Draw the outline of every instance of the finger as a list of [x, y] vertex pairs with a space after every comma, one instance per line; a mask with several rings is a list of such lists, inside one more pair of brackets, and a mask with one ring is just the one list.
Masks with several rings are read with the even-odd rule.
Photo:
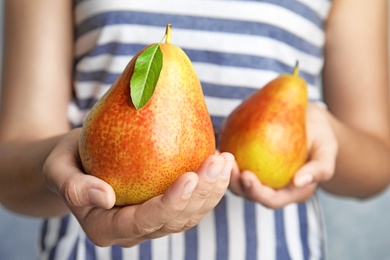
[[245, 170], [242, 174], [242, 181], [245, 188], [245, 194], [248, 199], [258, 202], [265, 206], [269, 208], [276, 209], [283, 207], [291, 203], [296, 202], [300, 202], [304, 201], [312, 195], [316, 187], [315, 183], [301, 188], [297, 188], [291, 185], [284, 188], [278, 189], [274, 189], [262, 184], [259, 180], [253, 173]]
[[170, 233], [187, 230], [197, 224], [207, 212], [214, 208], [226, 191], [228, 185], [231, 168], [234, 158], [231, 154], [225, 154], [225, 153], [218, 156], [213, 156], [209, 157], [198, 171], [199, 181], [186, 208], [172, 221], [168, 222], [154, 235], [161, 236], [161, 233]]
[[334, 172], [335, 168], [335, 164], [337, 153], [337, 146], [330, 144], [320, 144], [313, 148], [313, 152], [310, 157], [310, 159], [296, 174], [293, 179], [293, 184], [297, 187], [302, 187], [306, 185], [310, 184], [314, 182], [319, 182], [329, 180], [332, 176]]
[[192, 211], [191, 207], [199, 209], [210, 197], [214, 192], [220, 188], [219, 186], [220, 182], [224, 182], [227, 184], [230, 176], [232, 161], [233, 163], [234, 157], [230, 154], [224, 153], [222, 154], [209, 156], [202, 165], [197, 172], [199, 177], [199, 182], [197, 186], [191, 199], [191, 205], [187, 206], [187, 210]]
[[102, 180], [90, 175], [86, 175], [79, 169], [78, 142], [79, 131], [73, 131], [66, 139], [60, 142], [50, 155], [45, 163], [44, 169], [43, 169], [46, 182], [52, 190], [59, 193], [70, 207], [96, 206], [108, 209], [114, 206], [115, 200], [115, 194], [111, 186]]
[[233, 165], [230, 178], [229, 189], [235, 194], [241, 196], [245, 196], [245, 194], [243, 186], [241, 179], [241, 173], [239, 168], [237, 162], [234, 162]]
[[161, 228], [165, 224], [175, 218], [184, 210], [190, 199], [191, 195], [197, 184], [199, 179], [197, 174], [193, 172], [189, 172], [181, 175], [169, 188], [163, 195], [156, 196], [142, 204], [124, 207], [116, 213], [114, 220], [115, 226], [116, 228], [112, 231], [107, 231], [113, 233], [114, 238], [126, 239], [143, 237], [149, 239], [158, 237], [157, 235], [153, 236], [152, 234]]
[[235, 164], [235, 160], [233, 155], [229, 153], [222, 153], [221, 155], [224, 159], [224, 164], [222, 168], [219, 173], [219, 178], [216, 184], [213, 189], [211, 194], [208, 200], [206, 200], [199, 212], [202, 215], [206, 214], [209, 210], [215, 207], [223, 196], [225, 194], [230, 182], [230, 178], [234, 164]]
[[60, 187], [60, 193], [66, 201], [69, 207], [87, 207], [85, 206], [99, 207], [105, 209], [109, 209], [113, 207], [115, 203], [115, 195], [114, 191], [111, 186], [107, 183], [93, 176], [87, 175], [77, 172], [78, 173], [69, 174], [69, 176], [64, 175], [65, 180]]
[[[183, 224], [187, 222], [190, 218], [197, 214], [203, 214], [199, 211], [205, 203], [205, 202], [209, 200], [215, 189], [220, 189], [217, 185], [221, 176], [223, 170], [225, 166], [225, 158], [221, 155], [212, 155], [207, 158], [197, 172], [199, 177], [199, 181], [193, 193], [189, 203], [184, 211], [180, 215]], [[229, 179], [226, 175], [222, 178]], [[224, 173], [225, 174], [230, 175], [230, 173]]]

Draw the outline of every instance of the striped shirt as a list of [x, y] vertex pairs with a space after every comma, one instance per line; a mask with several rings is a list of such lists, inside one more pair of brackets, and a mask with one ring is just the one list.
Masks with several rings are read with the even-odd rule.
[[[75, 11], [74, 95], [69, 107], [69, 120], [74, 127], [80, 127], [94, 103], [104, 94], [134, 55], [147, 45], [159, 41], [165, 33], [165, 24], [172, 24], [172, 43], [181, 47], [189, 56], [200, 79], [208, 108], [217, 134], [224, 118], [247, 96], [281, 73], [291, 72], [298, 59], [300, 64], [300, 74], [308, 83], [310, 101], [320, 102], [322, 98], [318, 82], [323, 64], [324, 26], [331, 4], [330, 0], [264, 0], [260, 1], [238, 0], [152, 0], [142, 1], [104, 0], [75, 0]], [[232, 260], [251, 259], [325, 259], [325, 245], [321, 210], [315, 196], [303, 203], [289, 205], [281, 209], [271, 210], [257, 203], [251, 202], [227, 192], [219, 204], [196, 227], [184, 232], [145, 242], [132, 248], [110, 247], [96, 247], [85, 235], [73, 215], [43, 221], [40, 244], [40, 259], [200, 259], [228, 259]]]

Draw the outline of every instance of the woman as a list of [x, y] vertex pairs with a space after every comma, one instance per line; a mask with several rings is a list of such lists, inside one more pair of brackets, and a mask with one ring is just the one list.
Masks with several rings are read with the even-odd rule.
[[[40, 258], [58, 258], [81, 259], [92, 257], [156, 259], [320, 259], [325, 257], [321, 215], [314, 191], [320, 186], [333, 194], [363, 198], [375, 195], [389, 184], [390, 129], [387, 52], [387, 2], [358, 0], [278, 1], [149, 1], [137, 2], [86, 0], [75, 1], [74, 6], [68, 1], [35, 1], [5, 0], [5, 47], [0, 122], [0, 198], [3, 205], [17, 213], [48, 218], [43, 224]], [[252, 173], [238, 171], [231, 154], [225, 153], [208, 157], [197, 173], [184, 173], [166, 193], [139, 205], [120, 208], [113, 207], [115, 198], [112, 188], [105, 182], [83, 173], [79, 163], [78, 148], [79, 128], [92, 105], [107, 89], [133, 55], [146, 45], [160, 39], [168, 22], [173, 25], [173, 43], [183, 48], [192, 60], [201, 80], [209, 110], [217, 134], [223, 120], [241, 100], [279, 74], [291, 71], [296, 59], [300, 60], [301, 74], [308, 83], [310, 103], [307, 113], [308, 144], [310, 153], [307, 163], [297, 172], [290, 186], [277, 190], [263, 186]], [[323, 92], [317, 86], [322, 77]], [[327, 110], [321, 105], [324, 100]]]

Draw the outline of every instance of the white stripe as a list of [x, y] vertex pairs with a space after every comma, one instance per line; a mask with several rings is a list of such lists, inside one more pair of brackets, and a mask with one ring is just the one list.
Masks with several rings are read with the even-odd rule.
[[171, 259], [184, 259], [185, 251], [185, 239], [184, 232], [180, 232], [182, 233], [177, 233], [170, 235], [171, 243], [170, 241], [171, 253]]
[[76, 58], [89, 51], [94, 45], [98, 43], [98, 40], [100, 36], [101, 30], [92, 30], [90, 31], [81, 37], [76, 41], [74, 45], [75, 47], [75, 54], [74, 54]]
[[[100, 260], [104, 260], [111, 259], [111, 248], [109, 247], [103, 247], [95, 246], [96, 254], [97, 259]], [[80, 259], [82, 259], [81, 257]]]
[[[202, 31], [188, 30], [178, 28], [172, 30], [172, 44], [176, 45], [184, 49], [189, 49], [246, 55], [271, 58], [283, 63], [292, 67], [296, 64], [296, 60], [300, 60], [300, 70], [316, 75], [322, 66], [322, 60], [318, 58], [298, 50], [285, 43], [268, 38], [257, 36], [227, 33], [222, 33]], [[116, 25], [107, 27], [98, 34], [95, 30], [90, 32], [79, 38], [76, 44], [76, 55], [80, 56], [85, 53], [91, 48], [95, 47], [97, 37], [99, 36], [98, 44], [101, 45], [113, 42], [117, 42], [125, 44], [136, 43], [146, 45], [157, 42], [162, 36], [164, 32], [163, 27], [153, 27], [137, 25]], [[92, 69], [87, 67], [81, 62], [77, 67], [83, 71]], [[102, 60], [101, 66], [109, 65], [107, 57]], [[132, 57], [126, 57], [128, 61]]]
[[292, 259], [303, 259], [303, 254], [300, 236], [300, 231], [299, 226], [300, 228], [298, 209], [297, 204], [289, 204], [291, 205], [287, 205], [284, 209], [284, 217], [285, 231], [286, 241], [289, 252]]
[[56, 217], [58, 218], [54, 218], [48, 219], [47, 228], [47, 233], [44, 239], [45, 251], [42, 251], [40, 255], [40, 259], [44, 260], [49, 258], [49, 253], [52, 248], [56, 243], [58, 239], [58, 235], [60, 227], [61, 221], [61, 217]]
[[77, 65], [76, 70], [80, 72], [91, 72], [98, 71], [102, 70], [111, 73], [121, 73], [125, 68], [130, 61], [133, 56], [116, 56], [109, 54], [100, 55], [91, 57], [86, 57], [81, 60]]
[[[132, 246], [134, 247], [126, 248], [122, 248], [123, 258], [123, 260], [132, 260], [139, 259], [139, 246]], [[115, 260], [114, 258], [113, 260]]]
[[68, 113], [68, 119], [72, 125], [80, 125], [85, 119], [89, 110], [81, 110], [77, 107], [75, 103], [71, 102], [68, 106], [68, 110], [67, 115]]
[[56, 253], [56, 257], [58, 257], [58, 260], [64, 259], [64, 260], [69, 258], [71, 252], [74, 246], [74, 244], [77, 239], [83, 232], [80, 227], [79, 224], [73, 215], [69, 215], [69, 219], [67, 227], [66, 233], [63, 238], [59, 241], [58, 241]]
[[197, 227], [198, 229], [197, 233], [198, 235], [198, 259], [202, 260], [205, 259], [210, 259], [210, 256], [215, 256], [216, 254], [216, 239], [215, 220], [214, 211], [213, 211], [209, 213], [208, 213], [198, 225]]
[[236, 99], [232, 99], [230, 100], [212, 97], [205, 97], [206, 103], [207, 106], [210, 114], [214, 116], [226, 116], [231, 113], [234, 109], [236, 107], [241, 103], [241, 100]]
[[152, 257], [152, 259], [155, 259], [168, 260], [169, 252], [169, 244], [168, 237], [166, 236], [164, 237], [163, 237], [151, 240], [152, 246], [151, 244], [152, 253], [151, 251]]
[[322, 229], [322, 217], [316, 196], [314, 194], [309, 200], [307, 204], [308, 220], [308, 227], [310, 228], [308, 234], [308, 242], [311, 254], [308, 258], [313, 260], [317, 259], [320, 259], [322, 255], [321, 254], [321, 245], [323, 241], [321, 241], [322, 235], [324, 233]]
[[276, 247], [275, 226], [274, 211], [264, 207], [260, 204], [256, 204], [257, 225], [258, 243], [257, 247], [259, 251], [258, 255], [258, 259], [276, 259], [275, 249]]
[[[77, 250], [76, 259], [87, 259], [86, 246], [86, 236], [84, 232], [80, 231], [79, 232], [79, 239], [77, 245]], [[69, 260], [69, 257], [68, 258]]]
[[228, 250], [230, 251], [228, 255], [230, 260], [245, 259], [245, 243], [246, 239], [245, 235], [244, 202], [243, 198], [235, 195], [229, 192], [228, 192], [226, 196], [227, 202], [228, 229], [228, 233], [229, 241], [234, 241], [234, 244], [229, 244]]
[[323, 19], [327, 17], [329, 10], [331, 6], [331, 1], [327, 0], [322, 1], [304, 0], [297, 0], [295, 1], [300, 2], [305, 5], [309, 7], [313, 10], [317, 12], [322, 19], [323, 17]]
[[277, 72], [271, 71], [267, 71], [254, 69], [250, 69], [238, 67], [229, 67], [210, 64], [204, 63], [198, 63], [193, 63], [194, 68], [198, 75], [201, 81], [209, 83], [229, 86], [242, 87], [260, 88], [268, 82], [278, 76]]
[[[129, 10], [156, 13], [176, 14], [203, 17], [211, 17], [223, 19], [256, 22], [261, 22], [273, 25], [285, 29], [315, 45], [320, 46], [323, 40], [323, 32], [314, 24], [309, 21], [285, 8], [272, 4], [265, 3], [251, 2], [221, 1], [179, 1], [175, 0], [165, 1], [162, 5], [160, 0], [136, 1], [126, 1], [112, 0], [108, 2], [104, 0], [96, 0], [92, 2], [88, 1], [79, 5], [76, 10], [76, 24], [80, 24], [83, 20], [88, 18], [94, 15], [108, 11]], [[275, 16], [285, 18], [283, 19], [275, 19]]]
[[90, 98], [92, 97], [96, 99], [100, 99], [107, 91], [110, 87], [112, 85], [106, 84], [102, 84], [99, 82], [89, 81], [87, 82], [75, 82], [75, 91], [77, 96], [79, 100]]

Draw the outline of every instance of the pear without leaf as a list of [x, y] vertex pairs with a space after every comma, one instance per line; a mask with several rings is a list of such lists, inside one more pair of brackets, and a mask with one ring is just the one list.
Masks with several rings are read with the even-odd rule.
[[130, 97], [130, 80], [132, 76], [136, 59], [144, 50], [140, 51], [131, 61], [106, 93], [95, 105], [90, 112], [83, 126], [79, 149], [83, 167], [86, 173], [99, 177], [111, 185], [116, 193], [116, 206], [128, 205], [141, 203], [164, 192], [181, 174], [191, 171], [196, 171], [207, 156], [215, 153], [215, 136], [199, 80], [188, 57], [181, 48], [169, 43], [159, 43], [163, 56], [163, 64], [154, 94], [146, 105], [140, 109], [136, 110]]
[[219, 150], [233, 153], [241, 171], [246, 170], [253, 171], [263, 184], [276, 189], [284, 187], [289, 184], [292, 178], [300, 167], [305, 163], [307, 156], [306, 124], [307, 90], [306, 82], [298, 76], [298, 67], [296, 67], [293, 74], [283, 74], [268, 83], [262, 88], [258, 90], [242, 102], [228, 117], [225, 121], [219, 137]]

